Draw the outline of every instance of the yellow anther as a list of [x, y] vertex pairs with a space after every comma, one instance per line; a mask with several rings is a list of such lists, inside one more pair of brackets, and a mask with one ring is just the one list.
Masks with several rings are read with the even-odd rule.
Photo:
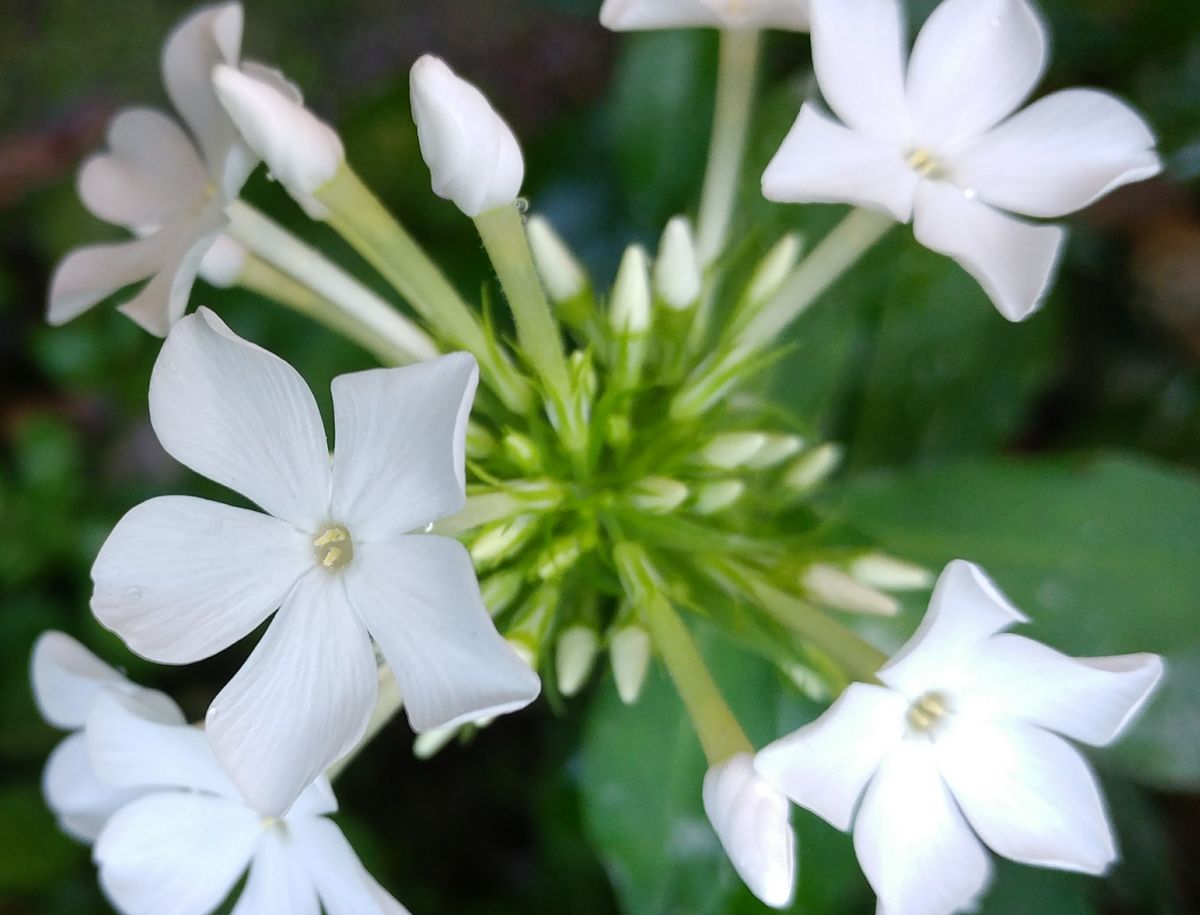
[[348, 531], [340, 525], [332, 525], [313, 541], [318, 562], [327, 569], [335, 571], [345, 567], [353, 558], [353, 544]]
[[909, 707], [907, 717], [908, 723], [916, 731], [926, 733], [931, 732], [950, 711], [946, 699], [942, 694], [935, 692], [930, 692], [923, 695]]
[[923, 148], [918, 148], [909, 154], [906, 161], [911, 168], [923, 177], [929, 177], [935, 175], [939, 170], [939, 163], [936, 157], [929, 151]]

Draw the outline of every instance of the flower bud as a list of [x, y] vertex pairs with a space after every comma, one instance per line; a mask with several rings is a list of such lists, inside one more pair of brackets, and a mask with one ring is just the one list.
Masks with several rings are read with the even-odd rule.
[[699, 452], [698, 457], [701, 462], [713, 468], [731, 470], [747, 465], [769, 443], [769, 437], [765, 433], [749, 432], [737, 432], [735, 433], [723, 433], [713, 437]]
[[881, 616], [893, 616], [899, 611], [899, 603], [892, 597], [863, 584], [839, 568], [820, 562], [809, 567], [803, 576], [802, 584], [814, 600], [829, 607], [853, 613]]
[[510, 606], [524, 586], [525, 578], [524, 572], [516, 568], [488, 575], [480, 580], [480, 589], [484, 604], [492, 617], [496, 617]]
[[745, 492], [745, 484], [739, 480], [723, 480], [705, 484], [697, 490], [694, 508], [697, 513], [703, 515], [715, 514], [733, 505]]
[[443, 749], [447, 744], [459, 734], [462, 729], [461, 725], [452, 726], [432, 729], [421, 733], [415, 737], [413, 745], [413, 753], [418, 759], [425, 760], [430, 759]]
[[826, 443], [800, 456], [789, 468], [784, 478], [784, 485], [799, 492], [806, 492], [821, 484], [836, 471], [841, 462], [843, 454], [841, 447], [832, 443]]
[[569, 627], [559, 635], [556, 648], [556, 665], [559, 691], [565, 696], [570, 697], [579, 692], [591, 673], [599, 648], [599, 635], [592, 627], [577, 624]]
[[588, 281], [585, 271], [561, 238], [545, 218], [534, 215], [527, 220], [526, 229], [530, 246], [535, 263], [550, 298], [556, 304], [568, 301], [582, 294], [587, 289]]
[[625, 252], [614, 283], [610, 304], [610, 319], [613, 327], [617, 332], [629, 335], [643, 334], [649, 329], [651, 314], [651, 295], [648, 258], [644, 249], [637, 245], [631, 245]]
[[677, 508], [688, 498], [689, 490], [687, 486], [679, 481], [663, 477], [652, 476], [644, 478], [635, 485], [630, 497], [630, 502], [639, 509], [655, 514], [666, 514]]
[[862, 583], [882, 590], [895, 591], [923, 590], [931, 587], [935, 578], [930, 571], [918, 565], [901, 560], [886, 554], [875, 552], [859, 557], [850, 565], [850, 573]]
[[690, 308], [699, 299], [702, 289], [702, 275], [690, 224], [684, 217], [675, 217], [668, 222], [662, 237], [654, 268], [654, 286], [659, 298], [670, 308], [680, 311]]
[[440, 58], [426, 54], [414, 64], [411, 73], [411, 103], [422, 155], [431, 172], [434, 193], [452, 201], [468, 216], [473, 217], [514, 203], [520, 192], [524, 176], [524, 162], [515, 136], [484, 95], [473, 85], [457, 76]]
[[485, 566], [500, 562], [519, 552], [532, 536], [537, 527], [536, 520], [530, 516], [525, 515], [513, 519], [500, 522], [487, 528], [470, 544], [469, 551], [477, 566]]
[[468, 421], [465, 441], [466, 455], [473, 460], [479, 460], [493, 455], [498, 445], [496, 440], [488, 430], [474, 421]]
[[797, 263], [801, 252], [801, 242], [796, 234], [787, 234], [777, 242], [758, 265], [752, 277], [746, 293], [746, 300], [752, 306], [762, 304], [774, 296]]
[[789, 800], [754, 772], [752, 755], [742, 752], [722, 764], [711, 767], [704, 778], [703, 797], [705, 811], [733, 866], [746, 885], [761, 901], [775, 908], [785, 908], [791, 904], [795, 883], [795, 837], [789, 822]]
[[798, 436], [790, 435], [770, 435], [761, 449], [748, 461], [747, 466], [754, 469], [764, 469], [772, 467], [797, 454], [804, 447], [804, 440]]
[[632, 705], [637, 701], [646, 679], [652, 654], [650, 637], [646, 630], [635, 623], [621, 628], [611, 635], [609, 648], [611, 664], [619, 696], [626, 705]]
[[242, 245], [227, 235], [223, 234], [217, 236], [212, 245], [202, 259], [198, 274], [208, 283], [219, 288], [230, 288], [238, 282], [246, 265], [248, 253]]
[[524, 473], [537, 473], [541, 468], [541, 461], [536, 444], [527, 436], [518, 432], [509, 432], [504, 437], [502, 442], [505, 452]]
[[536, 670], [537, 664], [537, 653], [536, 649], [527, 638], [519, 635], [517, 636], [510, 636], [506, 640], [518, 657], [532, 669]]
[[323, 218], [327, 211], [312, 195], [335, 177], [345, 160], [344, 147], [336, 132], [303, 106], [299, 92], [280, 77], [270, 78], [265, 68], [255, 77], [226, 64], [218, 64], [213, 71], [213, 84], [218, 98], [250, 148], [266, 165], [272, 174], [314, 218]]
[[538, 558], [536, 569], [538, 577], [545, 581], [559, 577], [576, 563], [584, 553], [587, 545], [579, 534], [571, 534], [559, 538], [549, 545]]

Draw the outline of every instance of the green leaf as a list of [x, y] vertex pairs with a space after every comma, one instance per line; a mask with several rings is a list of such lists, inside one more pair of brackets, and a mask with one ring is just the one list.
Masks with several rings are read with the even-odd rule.
[[[1141, 781], [1162, 787], [1184, 789], [1200, 787], [1200, 705], [1194, 699], [1200, 689], [1200, 553], [1200, 478], [1131, 457], [1105, 456], [1085, 461], [967, 461], [940, 468], [875, 475], [847, 482], [827, 496], [840, 514], [896, 554], [937, 567], [956, 557], [979, 562], [1033, 621], [1028, 634], [1072, 655], [1095, 656], [1150, 651], [1166, 655], [1169, 672], [1159, 693], [1127, 736], [1112, 751], [1100, 751], [1103, 762]], [[912, 616], [901, 622], [911, 631], [917, 620]]]

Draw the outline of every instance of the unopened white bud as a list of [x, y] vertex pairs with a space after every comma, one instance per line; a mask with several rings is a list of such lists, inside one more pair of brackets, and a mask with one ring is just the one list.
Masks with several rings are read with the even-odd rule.
[[430, 170], [434, 193], [453, 202], [467, 215], [473, 217], [515, 203], [525, 175], [523, 157], [513, 132], [484, 96], [475, 86], [459, 77], [439, 58], [426, 54], [413, 65], [410, 83], [411, 103], [422, 155]]
[[551, 300], [556, 303], [570, 301], [584, 292], [588, 284], [587, 276], [579, 262], [545, 218], [534, 215], [527, 220], [526, 229], [531, 250], [536, 266]]
[[413, 753], [418, 759], [427, 760], [439, 753], [450, 741], [454, 739], [461, 730], [461, 725], [452, 726], [432, 729], [418, 734], [414, 740], [413, 747]]
[[515, 432], [509, 432], [504, 437], [502, 443], [507, 454], [522, 471], [529, 472], [535, 472], [540, 468], [541, 464], [537, 447], [531, 438], [521, 433]]
[[801, 243], [799, 237], [793, 234], [787, 234], [777, 242], [758, 265], [752, 277], [746, 293], [746, 300], [753, 305], [764, 303], [775, 295], [795, 266], [801, 252]]
[[853, 561], [850, 567], [851, 574], [860, 581], [870, 586], [889, 591], [925, 590], [933, 585], [934, 577], [930, 571], [918, 565], [895, 558], [886, 554], [876, 552], [864, 555]]
[[495, 573], [482, 578], [480, 582], [480, 589], [484, 604], [491, 616], [495, 617], [508, 608], [524, 586], [525, 580], [524, 574], [519, 570], [513, 569]]
[[788, 470], [784, 478], [784, 484], [793, 490], [805, 492], [821, 484], [835, 472], [841, 463], [843, 452], [840, 446], [832, 443], [826, 443], [799, 457]]
[[535, 519], [527, 515], [493, 525], [486, 529], [470, 544], [469, 551], [476, 565], [486, 565], [500, 561], [519, 551], [531, 537], [536, 527]]
[[630, 502], [639, 509], [656, 514], [665, 514], [679, 507], [688, 497], [690, 492], [688, 487], [679, 481], [664, 477], [652, 476], [641, 479], [634, 487], [631, 493]]
[[733, 505], [745, 492], [745, 484], [739, 480], [723, 480], [705, 484], [698, 488], [696, 495], [694, 507], [697, 513], [703, 515], [709, 515], [717, 513]]
[[569, 697], [578, 693], [588, 678], [593, 668], [599, 648], [599, 635], [593, 628], [582, 625], [571, 625], [559, 635], [556, 647], [556, 662], [558, 686], [562, 695]]
[[226, 64], [218, 64], [213, 71], [213, 84], [218, 98], [250, 148], [264, 162], [271, 173], [314, 218], [322, 218], [327, 211], [312, 195], [334, 178], [345, 161], [344, 147], [337, 133], [303, 106], [299, 93], [281, 78], [268, 79], [266, 71], [258, 71], [258, 76], [253, 76]]
[[654, 286], [659, 298], [670, 308], [680, 311], [690, 308], [699, 299], [702, 289], [702, 274], [690, 224], [684, 217], [675, 217], [668, 222], [661, 240], [654, 268]]
[[817, 702], [825, 702], [829, 700], [830, 694], [829, 688], [824, 679], [810, 668], [798, 663], [794, 663], [785, 667], [783, 672], [796, 687], [802, 693], [810, 699]]
[[498, 444], [496, 440], [488, 430], [474, 421], [468, 421], [466, 432], [465, 446], [467, 456], [476, 460], [487, 457], [493, 454]]
[[770, 435], [764, 445], [748, 462], [747, 466], [756, 469], [763, 469], [773, 467], [800, 452], [804, 445], [804, 440], [798, 436], [788, 435]]
[[610, 303], [610, 318], [613, 328], [618, 332], [632, 335], [647, 332], [651, 317], [651, 295], [648, 258], [644, 249], [636, 244], [626, 249], [615, 280]]
[[723, 433], [713, 437], [701, 450], [698, 455], [702, 463], [718, 469], [731, 470], [748, 465], [769, 442], [769, 438], [765, 433], [751, 432], [739, 432], [737, 433]]
[[550, 545], [541, 555], [538, 559], [536, 572], [541, 580], [549, 580], [560, 576], [574, 565], [584, 553], [584, 544], [578, 535], [569, 535], [560, 538]]
[[238, 282], [247, 263], [248, 253], [242, 245], [227, 235], [221, 233], [215, 240], [202, 259], [198, 274], [207, 282], [219, 288], [230, 288]]
[[506, 640], [510, 646], [520, 659], [532, 669], [536, 670], [537, 662], [537, 652], [535, 647], [530, 644], [527, 640], [519, 636], [510, 636]]
[[894, 616], [900, 609], [899, 603], [889, 595], [863, 584], [855, 578], [835, 566], [818, 563], [807, 568], [801, 583], [814, 600], [829, 607], [853, 613], [881, 616]]
[[627, 705], [633, 705], [640, 695], [647, 675], [652, 654], [650, 636], [641, 626], [633, 624], [622, 627], [611, 636], [609, 650], [611, 664], [618, 693], [622, 701]]

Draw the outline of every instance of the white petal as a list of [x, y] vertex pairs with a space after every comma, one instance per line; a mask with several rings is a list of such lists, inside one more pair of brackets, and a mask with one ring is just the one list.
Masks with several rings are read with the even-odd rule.
[[951, 169], [957, 184], [975, 189], [983, 200], [1003, 209], [1039, 217], [1059, 217], [1083, 208], [1118, 187], [1154, 176], [1163, 166], [1155, 150], [1155, 137], [1143, 119], [1125, 103], [1103, 92], [1086, 89], [1065, 90], [1039, 100], [989, 132], [953, 158]]
[[214, 751], [250, 804], [268, 816], [282, 816], [323, 771], [357, 744], [364, 732], [376, 699], [377, 681], [375, 657], [365, 628], [347, 603], [341, 577], [316, 568], [296, 586], [243, 667], [214, 700], [206, 716], [207, 732]]
[[942, 774], [966, 816], [981, 838], [996, 852], [1018, 862], [1094, 874], [1103, 873], [1116, 857], [1114, 842], [1096, 780], [1078, 752], [1058, 736], [1029, 725], [980, 722], [963, 715], [935, 740], [935, 753]]
[[237, 336], [213, 312], [203, 308], [177, 323], [163, 347], [153, 370], [149, 393], [151, 422], [163, 446], [172, 456], [195, 471], [246, 496], [269, 513], [311, 533], [328, 517], [330, 485], [328, 448], [321, 418], [312, 393], [300, 375], [282, 359]]
[[1046, 61], [1048, 41], [1040, 17], [1025, 0], [943, 0], [923, 26], [914, 46], [908, 73], [908, 103], [919, 142], [945, 155], [956, 150], [961, 143], [971, 140], [1015, 111], [1040, 79]]
[[755, 774], [752, 757], [744, 752], [707, 771], [703, 787], [703, 799], [706, 812], [735, 869], [754, 894], [766, 904], [776, 908], [786, 908], [791, 902], [795, 887], [795, 838], [789, 822], [789, 805], [786, 799]]
[[955, 560], [947, 565], [937, 580], [927, 612], [916, 632], [878, 674], [880, 681], [904, 694], [911, 700], [930, 690], [946, 686], [985, 639], [1016, 623], [1027, 622], [1027, 618], [1011, 604], [979, 566], [963, 560]]
[[969, 666], [955, 694], [962, 708], [969, 702], [972, 713], [1027, 721], [1091, 745], [1105, 745], [1114, 741], [1149, 699], [1163, 675], [1163, 660], [1156, 655], [1142, 654], [1102, 658], [1071, 658], [1023, 636], [1002, 634], [984, 641]]
[[47, 805], [59, 820], [60, 827], [67, 833], [83, 842], [90, 843], [94, 841], [114, 812], [145, 793], [144, 789], [115, 787], [99, 779], [92, 765], [85, 736], [78, 732], [61, 741], [51, 753], [43, 771], [42, 786]]
[[933, 250], [950, 256], [978, 281], [1003, 316], [1011, 321], [1022, 321], [1036, 310], [1049, 290], [1064, 238], [1063, 230], [1055, 226], [1034, 225], [1007, 215], [973, 199], [952, 184], [936, 181], [922, 181], [918, 187], [913, 229], [918, 241]]
[[100, 550], [92, 570], [94, 586], [91, 608], [102, 624], [117, 632], [134, 651], [161, 663], [189, 663], [215, 654], [252, 631], [279, 605], [297, 579], [315, 562], [311, 540], [281, 521], [261, 513], [195, 498], [171, 496], [154, 498], [132, 509], [120, 520]]
[[388, 542], [356, 545], [355, 559], [345, 570], [346, 589], [352, 603], [378, 643], [395, 674], [410, 722], [416, 732], [450, 726], [519, 709], [529, 704], [540, 693], [540, 679], [497, 632], [483, 604], [469, 554], [459, 542], [438, 536], [410, 535]]
[[116, 908], [127, 915], [207, 915], [224, 899], [248, 864], [262, 830], [259, 816], [250, 809], [221, 798], [199, 794], [170, 792], [150, 795], [130, 803], [112, 817], [96, 843], [94, 858], [99, 867], [101, 886]]
[[283, 826], [276, 826], [263, 834], [251, 863], [248, 880], [231, 915], [316, 915], [320, 915], [320, 905], [315, 887], [305, 863], [295, 851], [290, 837]]
[[146, 237], [126, 242], [86, 246], [72, 251], [58, 263], [51, 279], [46, 320], [57, 327], [71, 320], [128, 285], [143, 281], [155, 274], [169, 259], [171, 238], [162, 231]]
[[338, 804], [333, 792], [331, 784], [323, 774], [304, 790], [288, 812], [290, 818], [319, 816], [336, 813], [338, 809]]
[[157, 110], [140, 108], [122, 111], [112, 121], [108, 134], [109, 152], [95, 155], [85, 163], [79, 174], [78, 189], [85, 206], [96, 216], [109, 222], [135, 229], [166, 225], [205, 198], [207, 177], [197, 152], [181, 127], [171, 118]]
[[333, 474], [332, 516], [349, 529], [356, 543], [387, 538], [416, 528], [459, 511], [465, 503], [465, 430], [478, 379], [477, 363], [469, 353], [455, 353], [410, 366], [359, 372], [337, 377], [333, 382], [336, 447]]
[[600, 11], [600, 21], [605, 27], [615, 31], [627, 31], [690, 27], [759, 28], [776, 28], [802, 31], [808, 28], [807, 0], [754, 0], [748, 3], [737, 0], [606, 0]]
[[838, 700], [816, 720], [759, 751], [755, 759], [755, 767], [759, 774], [798, 804], [814, 812], [840, 830], [848, 830], [856, 807], [864, 789], [882, 760], [900, 741], [904, 733], [907, 702], [899, 693], [878, 686], [856, 683], [849, 686]]
[[240, 802], [241, 797], [215, 759], [204, 734], [199, 728], [182, 723], [166, 724], [145, 718], [135, 704], [117, 694], [109, 693], [98, 698], [89, 717], [86, 734], [91, 760], [98, 778], [112, 786], [180, 788], [217, 794]]
[[879, 898], [879, 911], [888, 915], [948, 915], [970, 908], [988, 884], [991, 868], [988, 856], [959, 811], [935, 764], [931, 742], [924, 738], [905, 740], [885, 758], [866, 792], [855, 824], [854, 843], [860, 864]]
[[386, 893], [368, 874], [339, 828], [330, 819], [314, 818], [289, 823], [294, 851], [306, 865], [310, 877], [315, 884], [327, 915], [407, 915], [407, 911]]
[[763, 175], [762, 188], [766, 199], [782, 202], [846, 202], [884, 211], [902, 223], [910, 220], [919, 176], [907, 164], [897, 146], [845, 128], [823, 115], [809, 102], [802, 107], [797, 120]]
[[842, 121], [862, 134], [898, 145], [905, 145], [910, 134], [904, 84], [904, 53], [905, 31], [902, 3], [898, 0], [811, 0], [813, 61], [822, 96]]

